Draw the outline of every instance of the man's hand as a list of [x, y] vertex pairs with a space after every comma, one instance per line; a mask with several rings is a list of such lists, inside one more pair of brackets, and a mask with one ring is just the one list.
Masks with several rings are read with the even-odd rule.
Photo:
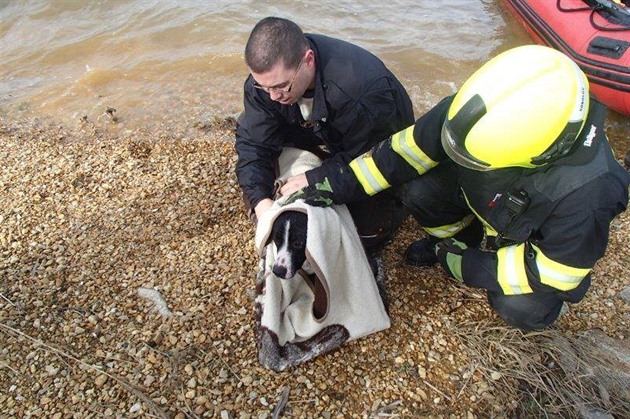
[[330, 206], [334, 204], [333, 197], [333, 192], [327, 177], [323, 182], [313, 185], [309, 185], [295, 192], [287, 198], [285, 205], [300, 199], [304, 200], [305, 203], [312, 206], [325, 207]]
[[437, 243], [435, 247], [435, 251], [437, 258], [440, 263], [450, 276], [460, 283], [463, 282], [463, 278], [461, 270], [462, 256], [467, 247], [465, 244], [453, 238], [449, 238]]
[[256, 217], [257, 220], [260, 220], [261, 216], [268, 210], [270, 209], [273, 204], [274, 201], [268, 198], [262, 199], [264, 200], [259, 201], [254, 210]]
[[280, 195], [285, 196], [289, 195], [298, 191], [308, 186], [308, 181], [305, 174], [303, 173], [291, 177], [287, 179], [286, 183], [281, 187], [279, 191]]

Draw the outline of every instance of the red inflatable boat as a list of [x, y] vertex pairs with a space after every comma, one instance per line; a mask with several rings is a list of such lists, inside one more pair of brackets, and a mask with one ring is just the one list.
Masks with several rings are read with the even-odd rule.
[[620, 113], [630, 115], [630, 0], [505, 0], [510, 10], [519, 20], [536, 43], [547, 45], [563, 52], [573, 59], [585, 73], [589, 79], [592, 93], [601, 101]]

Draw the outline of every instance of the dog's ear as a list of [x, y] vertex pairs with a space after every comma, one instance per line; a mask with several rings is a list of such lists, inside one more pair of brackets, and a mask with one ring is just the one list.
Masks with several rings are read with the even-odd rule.
[[274, 237], [276, 234], [278, 226], [279, 227], [278, 223], [281, 223], [282, 213], [281, 213], [276, 216], [276, 217], [272, 222], [270, 231], [269, 232], [265, 242], [265, 246], [267, 246], [272, 242], [274, 241]]
[[265, 246], [267, 246], [271, 243], [273, 242], [273, 241], [275, 230], [274, 231], [275, 224], [273, 224], [272, 227], [268, 233], [268, 234], [265, 241]]

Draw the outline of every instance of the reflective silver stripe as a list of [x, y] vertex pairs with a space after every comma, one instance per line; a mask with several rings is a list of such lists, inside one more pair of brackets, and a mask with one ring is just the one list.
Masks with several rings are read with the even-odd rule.
[[537, 263], [538, 269], [540, 274], [559, 282], [576, 285], [581, 282], [585, 275], [581, 276], [574, 276], [561, 273], [548, 268]]
[[539, 273], [541, 283], [545, 284], [560, 290], [567, 291], [576, 288], [590, 271], [590, 268], [575, 268], [555, 261], [547, 257], [537, 246], [532, 246], [536, 252], [536, 263]]
[[470, 224], [474, 218], [474, 215], [470, 214], [459, 221], [450, 225], [441, 226], [437, 227], [423, 227], [424, 230], [431, 235], [440, 238], [445, 238], [452, 237], [456, 233], [462, 230]]
[[532, 293], [533, 291], [529, 285], [525, 271], [524, 258], [525, 245], [517, 245], [500, 248], [497, 252], [498, 263], [497, 268], [498, 282], [506, 295], [518, 295]]
[[392, 145], [395, 151], [405, 159], [417, 172], [421, 174], [425, 173], [437, 165], [437, 163], [430, 159], [417, 145], [413, 137], [413, 126], [401, 132], [396, 133], [392, 138]]
[[365, 154], [356, 158], [350, 163], [350, 167], [368, 195], [373, 195], [390, 187], [391, 186], [380, 172], [371, 156]]

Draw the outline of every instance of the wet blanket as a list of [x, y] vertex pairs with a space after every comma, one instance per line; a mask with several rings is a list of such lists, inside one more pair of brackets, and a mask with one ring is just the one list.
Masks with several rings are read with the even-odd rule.
[[[335, 349], [344, 343], [389, 328], [390, 322], [375, 280], [382, 281], [382, 268], [374, 269], [378, 264], [374, 259], [371, 266], [365, 254], [351, 217], [345, 205], [324, 208], [308, 206], [300, 200], [284, 206], [280, 200], [259, 219], [256, 232], [256, 246], [261, 258], [257, 279], [256, 315], [258, 326], [259, 359], [263, 366], [276, 371], [280, 371]], [[270, 239], [272, 225], [278, 215], [287, 210], [298, 210], [308, 215], [308, 233], [306, 247], [307, 263], [292, 279], [282, 279], [274, 275], [272, 271], [276, 250]]]

